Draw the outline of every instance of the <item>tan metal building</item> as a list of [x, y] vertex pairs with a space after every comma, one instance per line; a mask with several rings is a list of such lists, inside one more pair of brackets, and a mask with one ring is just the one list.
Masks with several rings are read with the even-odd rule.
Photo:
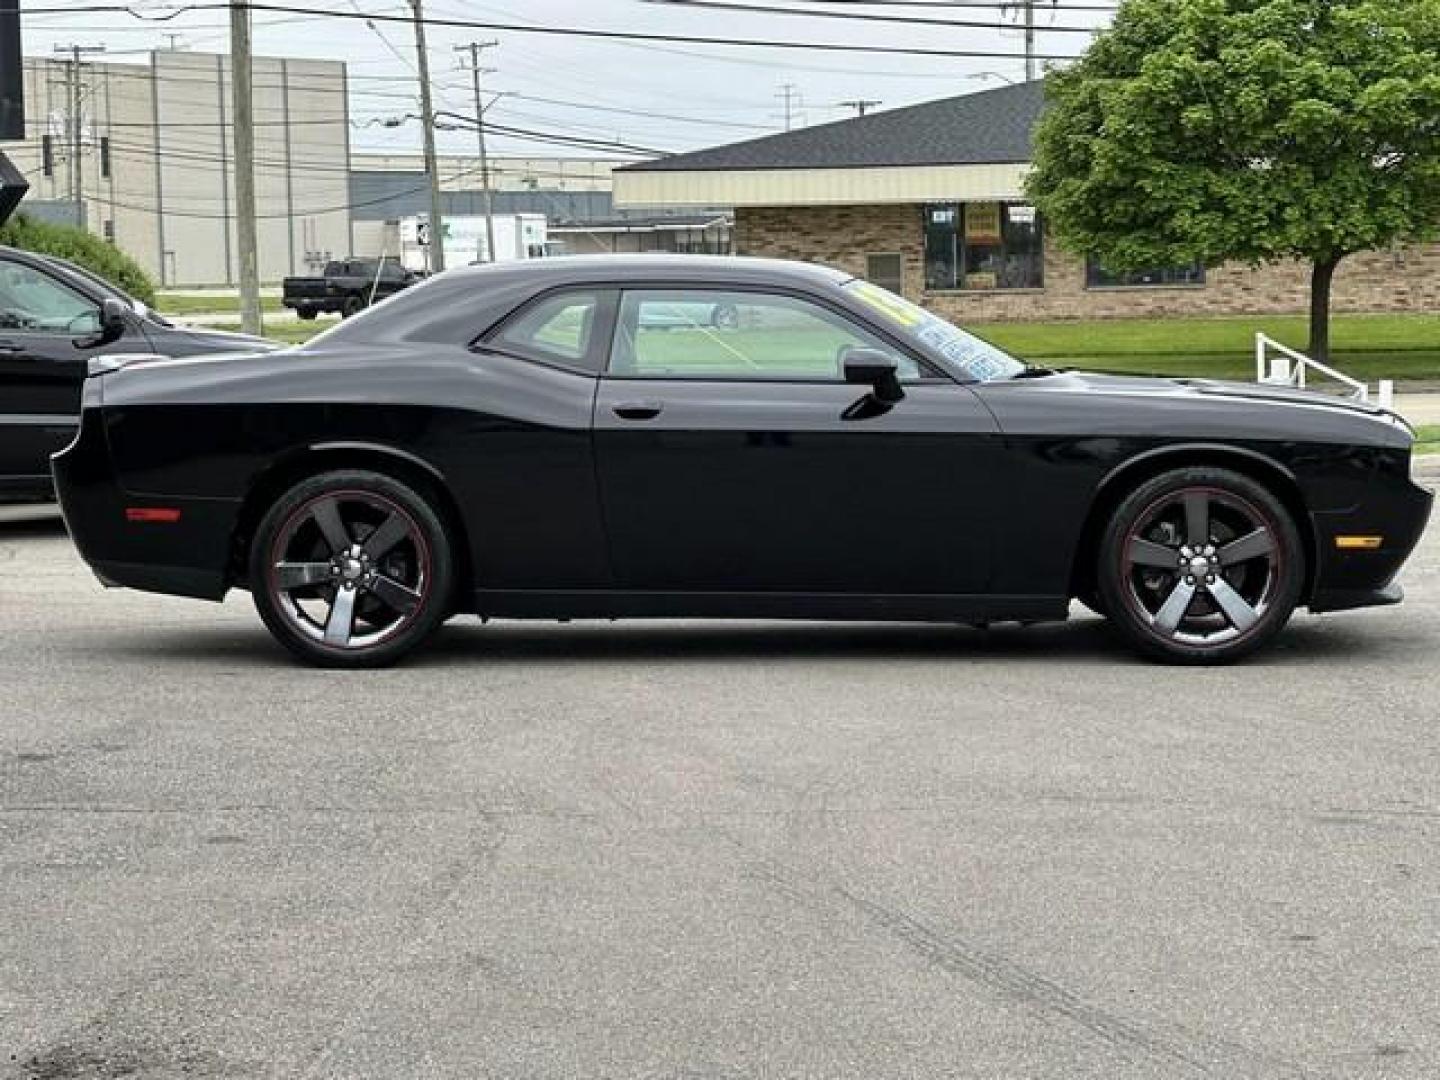
[[[27, 140], [4, 145], [6, 151], [32, 185], [27, 203], [55, 217], [78, 217], [92, 232], [110, 239], [166, 286], [228, 285], [237, 280], [229, 63], [225, 55], [160, 49], [142, 65], [85, 59], [77, 68], [61, 57], [26, 59]], [[256, 186], [260, 274], [267, 281], [320, 267], [328, 258], [348, 255], [352, 247], [349, 190], [350, 132], [346, 70], [344, 63], [257, 57], [254, 61]], [[79, 153], [75, 149], [72, 78], [79, 80]], [[77, 167], [82, 198], [77, 212], [73, 195]]]

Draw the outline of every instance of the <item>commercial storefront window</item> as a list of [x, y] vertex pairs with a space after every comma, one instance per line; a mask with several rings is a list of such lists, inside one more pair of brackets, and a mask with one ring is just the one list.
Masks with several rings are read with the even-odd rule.
[[903, 256], [897, 253], [867, 254], [865, 279], [899, 295], [903, 295], [904, 287]]
[[932, 290], [1043, 289], [1043, 227], [1035, 208], [1022, 203], [973, 202], [969, 203], [929, 205], [925, 209], [925, 264], [926, 288]]
[[1206, 279], [1204, 266], [1198, 262], [1187, 266], [1150, 268], [1122, 273], [1109, 271], [1094, 256], [1087, 259], [1087, 288], [1124, 287], [1167, 287], [1203, 285]]

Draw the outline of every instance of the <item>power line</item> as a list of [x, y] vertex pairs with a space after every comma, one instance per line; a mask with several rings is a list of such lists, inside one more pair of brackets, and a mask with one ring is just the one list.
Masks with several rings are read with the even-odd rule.
[[[368, 199], [354, 201], [322, 207], [262, 214], [257, 214], [257, 218], [262, 220], [314, 216], [376, 205], [429, 190], [428, 182], [420, 185]], [[95, 199], [111, 207], [139, 212], [206, 220], [230, 220], [232, 214], [174, 210], [168, 207], [143, 206], [125, 203], [99, 195]], [[451, 182], [476, 173], [477, 169], [467, 169], [446, 178], [446, 182]]]
[[[639, 45], [617, 40], [616, 46], [685, 57], [708, 62], [793, 71], [810, 71], [833, 74], [855, 75], [852, 68], [803, 63], [792, 60], [767, 60], [755, 56], [723, 55], [654, 44]], [[413, 81], [407, 76], [351, 75], [346, 76], [350, 95], [415, 101], [417, 95], [366, 89], [352, 85], [360, 80], [392, 83]], [[952, 72], [866, 68], [866, 78], [896, 78], [953, 81], [957, 76]], [[339, 81], [332, 76], [297, 73], [289, 76], [291, 88], [313, 93], [341, 93], [344, 88], [339, 85], [298, 86], [296, 80], [317, 79], [331, 85]], [[104, 65], [103, 77], [151, 80], [151, 66], [133, 65]], [[213, 85], [213, 78], [200, 78], [167, 71], [165, 81]], [[576, 74], [571, 71], [559, 72], [542, 65], [529, 65], [549, 76], [562, 75], [572, 81]], [[588, 86], [611, 88], [612, 80], [582, 80]], [[281, 89], [282, 84], [256, 79], [256, 88]], [[993, 55], [995, 59], [1024, 60], [1023, 52]], [[635, 83], [636, 93], [647, 94], [655, 92]], [[739, 107], [761, 110], [767, 106], [747, 104]], [[444, 83], [436, 84], [458, 91], [464, 88]], [[519, 57], [511, 59], [526, 66]], [[155, 50], [137, 50], [146, 54]]]
[[[660, 6], [704, 9], [720, 11], [878, 22], [895, 24], [935, 26], [949, 28], [970, 28], [994, 30], [1010, 30], [1016, 28], [1001, 22], [983, 22], [971, 20], [951, 20], [913, 16], [880, 14], [867, 12], [842, 12], [788, 8], [757, 4], [724, 2], [720, 0], [643, 0], [643, 2]], [[1042, 29], [1048, 32], [1092, 34], [1095, 28], [1089, 27], [1053, 25]], [[1015, 0], [1008, 4], [997, 2], [994, 6], [1002, 15], [1007, 9], [1018, 5]]]
[[[793, 4], [823, 4], [829, 6], [861, 6], [881, 8], [950, 9], [989, 9], [1013, 7], [1015, 0], [789, 0]], [[1117, 3], [1105, 4], [1091, 2], [1081, 4], [1065, 3], [1065, 10], [1075, 12], [1115, 13], [1119, 8]]]
[[[605, 141], [574, 136], [554, 140], [571, 142], [577, 145], [590, 144], [599, 149], [610, 149], [615, 151], [646, 156], [659, 156], [668, 154], [673, 151], [636, 145], [620, 141]], [[509, 134], [517, 138], [526, 138], [546, 140], [552, 137], [549, 133], [486, 121], [487, 129], [502, 134]], [[446, 110], [438, 110], [435, 114], [458, 122], [473, 125], [477, 123], [476, 118]]]
[[[374, 197], [318, 207], [257, 214], [259, 220], [275, 220], [290, 217], [308, 217], [379, 205], [429, 190], [427, 182]], [[138, 205], [107, 197], [103, 194], [96, 194], [91, 197], [96, 201], [116, 209], [202, 220], [228, 221], [233, 217], [230, 213], [172, 209], [168, 204], [164, 207]], [[476, 175], [479, 167], [461, 170], [442, 178], [442, 183], [449, 184]], [[516, 175], [531, 175], [522, 170], [504, 170], [491, 167], [492, 171], [510, 173]], [[448, 189], [452, 195], [457, 190]]]
[[[257, 171], [273, 173], [286, 171], [303, 176], [349, 176], [355, 173], [408, 175], [424, 172], [419, 166], [413, 169], [366, 169], [304, 159], [287, 162], [267, 159], [256, 159]], [[216, 172], [225, 167], [213, 153], [208, 154], [197, 151], [171, 151], [163, 154], [169, 168], [203, 172]], [[490, 170], [493, 174], [525, 178], [531, 177], [564, 181], [590, 181], [595, 177], [581, 173], [505, 167], [491, 161]], [[121, 159], [152, 161], [155, 155], [153, 146], [112, 142], [112, 152]], [[181, 202], [197, 198], [214, 201], [210, 196], [176, 196]], [[605, 161], [616, 166], [626, 164], [623, 160]], [[585, 161], [594, 159], [575, 159]]]
[[[548, 25], [531, 25], [479, 21], [430, 16], [422, 19], [422, 25], [440, 27], [524, 34], [557, 35], [575, 38], [767, 48], [808, 51], [966, 58], [1023, 58], [1023, 54], [990, 50], [957, 50], [902, 46], [737, 38], [716, 36], [682, 35]], [[300, 15], [320, 15], [340, 19], [397, 23], [413, 23], [409, 16], [355, 12], [251, 2], [242, 5], [252, 11], [268, 11]], [[100, 13], [127, 14], [139, 18], [148, 18], [130, 7], [121, 5], [93, 5], [80, 8], [40, 9], [30, 14], [61, 13]], [[186, 5], [175, 9], [162, 20], [157, 18], [149, 21], [165, 21], [187, 11], [229, 10], [229, 4], [204, 2]], [[1036, 59], [1062, 61], [1077, 59], [1074, 54], [1043, 54]]]
[[[670, 151], [624, 144], [623, 142], [591, 138], [582, 134], [573, 134], [507, 125], [496, 125], [495, 132], [526, 141], [552, 141], [558, 144], [574, 142], [578, 149], [616, 149], [624, 152], [651, 155], [662, 154]], [[105, 127], [156, 130], [193, 128], [200, 130], [232, 126], [233, 120], [205, 121], [178, 121], [120, 121], [110, 122], [100, 125]], [[107, 68], [102, 77], [113, 76], [140, 79], [148, 82], [154, 77], [163, 82], [184, 82], [211, 87], [216, 86], [216, 77], [195, 75], [158, 76], [149, 68], [140, 68], [133, 72]], [[284, 127], [288, 124], [299, 126], [323, 126], [346, 122], [344, 118], [337, 117], [332, 120], [328, 118], [278, 119], [261, 119], [254, 122], [256, 127]], [[348, 121], [352, 127], [376, 126], [396, 126], [389, 117], [377, 116], [366, 120]], [[254, 85], [276, 89], [295, 88], [289, 80], [283, 82], [263, 83], [257, 80]], [[445, 112], [453, 119], [463, 123], [474, 124], [474, 118], [460, 113]], [[415, 99], [415, 95], [398, 94], [393, 96], [412, 103]], [[337, 77], [333, 90], [337, 94], [343, 92], [343, 85]], [[310, 87], [308, 93], [328, 92], [330, 88]], [[284, 106], [273, 106], [273, 112], [284, 112]], [[648, 115], [637, 111], [637, 115]]]
[[758, 131], [774, 130], [766, 125], [721, 120], [705, 117], [687, 116], [610, 106], [541, 97], [511, 91], [507, 96], [522, 100], [583, 110], [596, 111], [665, 121], [698, 124], [709, 126]]

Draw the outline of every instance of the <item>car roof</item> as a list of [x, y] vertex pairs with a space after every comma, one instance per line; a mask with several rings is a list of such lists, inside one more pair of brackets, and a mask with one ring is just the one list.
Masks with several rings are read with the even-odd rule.
[[116, 286], [88, 270], [62, 257], [0, 245], [0, 256], [8, 257], [29, 265], [60, 273], [74, 285], [79, 285], [83, 291], [98, 292], [103, 296], [112, 296], [129, 301], [128, 296]]
[[539, 258], [465, 267], [447, 271], [446, 276], [503, 277], [508, 281], [558, 279], [566, 282], [603, 281], [623, 283], [628, 280], [752, 284], [833, 285], [853, 279], [854, 275], [838, 269], [813, 263], [741, 256], [658, 254], [597, 254]]
[[41, 256], [36, 253], [4, 245], [0, 245], [0, 256], [14, 257], [22, 261], [32, 262], [42, 260], [44, 256]]

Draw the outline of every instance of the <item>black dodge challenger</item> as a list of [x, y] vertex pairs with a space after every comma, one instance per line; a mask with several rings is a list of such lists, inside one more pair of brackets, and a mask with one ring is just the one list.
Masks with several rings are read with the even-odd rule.
[[1433, 494], [1410, 480], [1413, 432], [1393, 413], [1299, 391], [1203, 381], [1103, 376], [1033, 368], [889, 292], [838, 271], [780, 261], [607, 255], [454, 270], [404, 292], [296, 349], [241, 358], [92, 364], [79, 435], [52, 463], [67, 523], [81, 553], [106, 584], [219, 600], [234, 586], [248, 589], [272, 634], [304, 660], [331, 666], [378, 666], [405, 655], [453, 613], [526, 618], [701, 617], [986, 622], [1063, 620], [1074, 597], [1105, 615], [1142, 654], [1184, 663], [1233, 661], [1272, 640], [1299, 605], [1320, 612], [1399, 602], [1395, 577], [1426, 526]]

